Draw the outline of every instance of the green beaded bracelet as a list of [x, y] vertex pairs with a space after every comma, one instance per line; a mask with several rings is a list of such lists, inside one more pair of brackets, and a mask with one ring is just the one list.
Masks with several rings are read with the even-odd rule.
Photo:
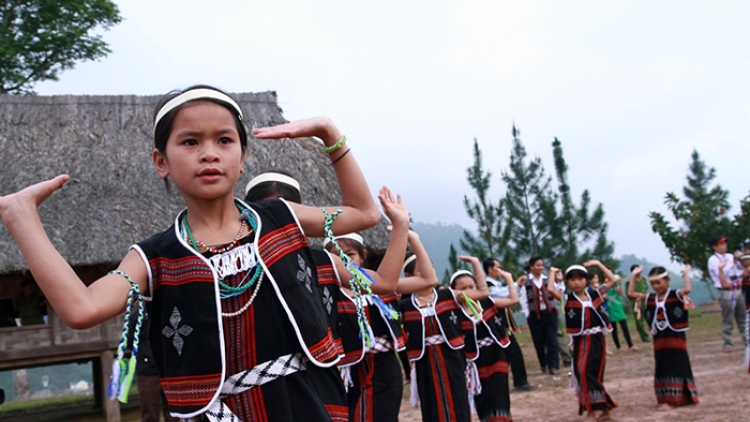
[[342, 135], [342, 137], [334, 144], [330, 146], [326, 146], [323, 148], [323, 152], [327, 154], [330, 154], [343, 146], [346, 141], [347, 140], [346, 135]]

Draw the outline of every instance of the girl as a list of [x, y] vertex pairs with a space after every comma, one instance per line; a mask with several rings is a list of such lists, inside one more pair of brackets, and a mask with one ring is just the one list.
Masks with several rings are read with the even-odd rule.
[[[509, 288], [509, 297], [501, 299], [488, 298], [478, 301], [482, 309], [471, 309], [471, 301], [462, 300], [462, 307], [467, 318], [468, 329], [464, 329], [466, 346], [464, 350], [470, 362], [467, 368], [467, 373], [477, 373], [482, 390], [472, 398], [481, 422], [494, 421], [492, 422], [512, 421], [508, 377], [508, 362], [505, 352], [510, 343], [510, 339], [501, 319], [503, 310], [518, 303], [518, 295], [511, 274], [499, 269], [500, 276], [505, 279]], [[472, 274], [467, 271], [459, 271], [452, 277], [451, 288], [460, 294], [476, 290], [477, 282]], [[484, 278], [484, 274], [480, 272], [477, 278]]]
[[[601, 294], [602, 289], [611, 287], [615, 279], [614, 275], [602, 264], [596, 260], [590, 260], [581, 265], [574, 265], [565, 270], [565, 279], [570, 290], [566, 297], [564, 304], [567, 331], [574, 344], [572, 371], [574, 373], [579, 403], [579, 415], [587, 412], [586, 421], [602, 421], [615, 419], [609, 410], [617, 406], [605, 389], [603, 379], [606, 357], [603, 330], [611, 331], [611, 325], [608, 320], [607, 312], [603, 308], [604, 300]], [[588, 280], [588, 272], [585, 266], [597, 266], [609, 282], [598, 289], [587, 290]], [[548, 290], [557, 300], [562, 300], [562, 295], [555, 287], [553, 281], [559, 269], [550, 268]], [[597, 420], [596, 411], [602, 411], [601, 415]]]
[[[698, 396], [692, 373], [687, 347], [685, 331], [689, 328], [687, 306], [690, 300], [687, 296], [691, 290], [691, 284], [689, 274], [691, 268], [688, 264], [683, 270], [684, 284], [682, 289], [676, 291], [669, 288], [668, 271], [662, 267], [651, 268], [648, 279], [655, 293], [643, 294], [635, 292], [634, 284], [630, 283], [628, 290], [628, 297], [634, 299], [646, 299], [646, 319], [653, 337], [655, 368], [654, 387], [660, 410], [669, 410], [676, 406], [698, 403]], [[639, 277], [644, 269], [639, 265], [632, 274], [635, 278]]]
[[[333, 366], [338, 358], [321, 308], [309, 293], [315, 277], [305, 235], [322, 236], [329, 221], [320, 209], [276, 200], [250, 206], [232, 197], [244, 164], [247, 139], [241, 107], [228, 95], [209, 86], [197, 86], [170, 93], [158, 104], [155, 112], [153, 161], [158, 175], [175, 183], [187, 205], [169, 229], [133, 246], [116, 270], [86, 287], [49, 241], [37, 213], [38, 205], [70, 179], [66, 174], [0, 198], [0, 216], [17, 243], [37, 281], [64, 322], [74, 328], [88, 328], [125, 311], [131, 293], [136, 296], [141, 292], [152, 300], [151, 343], [171, 413], [184, 419], [202, 415], [213, 421], [237, 417], [242, 420], [297, 421], [330, 421], [329, 417], [304, 368], [303, 361], [311, 361], [306, 365]], [[342, 135], [330, 119], [318, 117], [253, 131], [258, 138], [303, 137], [315, 136], [324, 141], [339, 181], [344, 211], [332, 225], [332, 231], [341, 233], [364, 229], [377, 223], [380, 217], [363, 176]], [[337, 208], [325, 208], [326, 214]]]
[[[470, 416], [465, 371], [465, 357], [461, 350], [464, 346], [464, 337], [462, 331], [462, 322], [465, 317], [452, 290], [448, 289], [437, 290], [431, 287], [418, 290], [412, 295], [399, 301], [403, 316], [404, 328], [407, 334], [407, 354], [412, 364], [411, 381], [412, 403], [416, 404], [416, 395], [418, 394], [423, 421], [456, 422], [469, 422]], [[404, 273], [408, 277], [414, 275], [428, 276], [437, 279], [429, 257], [417, 255], [414, 267], [407, 266]], [[477, 289], [466, 293], [473, 301], [489, 297], [489, 291], [483, 277], [478, 283]], [[481, 264], [476, 257], [459, 256], [462, 261], [471, 263], [476, 274], [482, 273]]]

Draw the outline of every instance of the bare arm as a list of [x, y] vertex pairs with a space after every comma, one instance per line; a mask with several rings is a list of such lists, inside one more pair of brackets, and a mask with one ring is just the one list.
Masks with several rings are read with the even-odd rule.
[[721, 260], [719, 264], [717, 269], [718, 273], [718, 277], [722, 288], [726, 289], [730, 289], [732, 288], [732, 284], [731, 283], [727, 281], [726, 276], [724, 272], [724, 268], [728, 260], [725, 258]]
[[415, 267], [417, 275], [400, 279], [397, 288], [397, 292], [403, 294], [408, 294], [416, 292], [426, 288], [438, 286], [438, 278], [427, 252], [416, 233], [410, 230], [408, 233], [408, 241], [412, 248], [416, 257]]
[[481, 263], [477, 257], [469, 256], [459, 256], [460, 261], [468, 262], [472, 265], [473, 273], [475, 274], [476, 286], [476, 290], [468, 290], [464, 292], [470, 298], [474, 301], [488, 298], [490, 294], [486, 281], [483, 269]]
[[519, 298], [516, 286], [510, 273], [500, 269], [500, 274], [506, 281], [509, 291], [509, 298], [497, 298], [493, 299], [496, 307], [501, 308], [505, 308], [513, 306], [519, 303]]
[[582, 265], [586, 266], [584, 267], [595, 266], [599, 268], [603, 277], [607, 280], [599, 287], [599, 291], [606, 291], [610, 289], [614, 286], [617, 281], [622, 279], [616, 275], [603, 264], [598, 260], [594, 259], [587, 261]]
[[[37, 208], [44, 200], [61, 187], [70, 179], [67, 175], [60, 175], [53, 179], [35, 184], [20, 191], [0, 198], [0, 214], [6, 227], [15, 240], [34, 277], [48, 301], [65, 323], [75, 329], [89, 328], [107, 320], [124, 311], [128, 292], [130, 288], [129, 282], [119, 275], [107, 275], [87, 287], [52, 244], [42, 225]], [[130, 251], [121, 263], [119, 269], [130, 275], [144, 293], [147, 288], [147, 271], [143, 262], [136, 252]]]
[[[334, 206], [326, 208], [330, 215], [339, 208], [343, 209], [342, 214], [338, 216], [331, 227], [335, 234], [343, 234], [364, 230], [377, 224], [381, 217], [374, 201], [370, 194], [365, 178], [354, 157], [353, 151], [349, 151], [349, 146], [345, 144], [330, 154], [330, 159], [336, 162], [333, 168], [336, 173], [341, 193], [342, 203], [341, 207]], [[263, 139], [282, 138], [316, 137], [322, 140], [326, 146], [332, 146], [342, 137], [341, 133], [329, 118], [323, 117], [316, 117], [296, 121], [276, 126], [254, 129], [255, 137]], [[320, 208], [296, 204], [291, 204], [301, 224], [306, 235], [312, 237], [320, 237], [324, 235], [324, 216]]]
[[646, 294], [635, 292], [635, 285], [636, 281], [641, 277], [642, 270], [643, 272], [643, 267], [639, 265], [633, 270], [629, 279], [628, 280], [627, 297], [631, 299], [642, 300], [646, 298]]
[[682, 271], [683, 276], [684, 280], [684, 287], [678, 291], [679, 296], [683, 298], [690, 294], [692, 289], [689, 271], [691, 270], [691, 265], [687, 265]]
[[549, 271], [548, 276], [547, 290], [556, 300], [561, 301], [562, 299], [562, 295], [555, 287], [555, 279], [556, 273], [560, 271], [559, 268], [551, 267]]

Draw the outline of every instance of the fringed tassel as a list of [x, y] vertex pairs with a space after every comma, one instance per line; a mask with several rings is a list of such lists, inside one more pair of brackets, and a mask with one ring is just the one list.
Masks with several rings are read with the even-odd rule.
[[375, 304], [379, 307], [385, 316], [392, 320], [399, 320], [399, 313], [390, 305], [384, 302], [376, 295], [371, 295], [372, 299]]
[[691, 309], [695, 309], [694, 303], [690, 297], [689, 296], [685, 296], [683, 302], [683, 309], [686, 310]]
[[[108, 274], [120, 275], [125, 278], [131, 285], [127, 299], [127, 303], [125, 316], [116, 358], [112, 366], [112, 371], [108, 393], [109, 398], [113, 400], [117, 399], [123, 403], [127, 403], [129, 391], [135, 374], [136, 359], [144, 313], [144, 303], [137, 284], [125, 273], [116, 269]], [[136, 321], [132, 346], [132, 352], [130, 358], [125, 358], [125, 350], [129, 336], [130, 330], [130, 320], [133, 315], [131, 311], [134, 306], [137, 306]]]
[[[570, 377], [569, 386], [573, 391], [575, 395], [578, 395], [580, 387], [578, 383], [577, 379], [575, 375], [576, 374], [575, 369], [575, 356], [570, 362], [570, 373], [571, 373]], [[573, 344], [573, 336], [569, 336], [569, 349], [574, 349]]]
[[641, 302], [640, 300], [636, 300], [635, 302], [634, 311], [636, 314], [636, 316], [637, 320], [641, 320], [641, 305], [640, 307]]
[[364, 339], [367, 347], [371, 347], [373, 336], [371, 327], [364, 311], [365, 307], [364, 295], [372, 294], [371, 286], [375, 281], [360, 267], [353, 262], [344, 252], [337, 243], [331, 227], [336, 217], [344, 211], [340, 209], [329, 215], [325, 208], [321, 208], [325, 217], [324, 228], [324, 232], [326, 236], [334, 245], [338, 254], [353, 277], [350, 281], [350, 287], [354, 295], [354, 301], [357, 312], [358, 324], [360, 333], [360, 337]]
[[346, 392], [348, 392], [349, 388], [354, 386], [353, 381], [351, 377], [351, 368], [350, 366], [340, 367], [340, 375]]
[[465, 302], [468, 306], [471, 312], [475, 319], [480, 320], [482, 319], [482, 314], [483, 310], [481, 305], [477, 302], [468, 297], [467, 293], [462, 293], [462, 296]]
[[478, 370], [476, 365], [474, 361], [467, 361], [466, 368], [467, 389], [468, 393], [468, 397], [472, 414], [476, 412], [475, 402], [474, 398], [482, 393], [482, 388]]
[[410, 404], [414, 407], [419, 407], [419, 400], [417, 380], [416, 369], [416, 364], [412, 360], [412, 365], [410, 373]]

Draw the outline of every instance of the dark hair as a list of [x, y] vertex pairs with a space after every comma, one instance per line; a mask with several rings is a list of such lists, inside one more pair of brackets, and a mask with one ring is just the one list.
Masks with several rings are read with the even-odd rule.
[[539, 256], [533, 256], [529, 258], [528, 263], [529, 268], [530, 268], [535, 265], [536, 262], [540, 260], [543, 260], [543, 258]]
[[458, 280], [464, 277], [470, 277], [476, 284], [476, 280], [475, 277], [470, 274], [461, 274], [453, 279], [450, 284], [451, 289], [455, 289], [457, 280]]
[[636, 264], [633, 264], [632, 266], [631, 264], [630, 271], [631, 272], [640, 265]]
[[[288, 201], [301, 204], [301, 194], [299, 190], [289, 184], [276, 181], [265, 181], [254, 186], [246, 193], [245, 200], [247, 202], [257, 202], [265, 199], [276, 198], [282, 198]], [[286, 176], [293, 177], [283, 170], [274, 170], [265, 171], [264, 173], [271, 172], [282, 174]]]
[[365, 257], [363, 267], [371, 270], [376, 271], [382, 262], [382, 261], [387, 250], [385, 249], [374, 249], [367, 248], [365, 251]]
[[[649, 277], [663, 273], [668, 271], [663, 267], [661, 266], [655, 266], [657, 267], [653, 267], [649, 272]], [[669, 276], [664, 277], [668, 280], [669, 280]]]
[[483, 269], [485, 273], [486, 274], [487, 274], [489, 269], [493, 267], [496, 261], [499, 262], [497, 259], [490, 257], [491, 258], [486, 258], [482, 263]]
[[[360, 243], [354, 240], [347, 238], [341, 238], [335, 240], [339, 245], [342, 249], [345, 245], [346, 246], [355, 248], [361, 257], [364, 265], [366, 259], [366, 255], [365, 253], [364, 246]], [[337, 253], [335, 246], [333, 242], [329, 242], [325, 247], [326, 250], [332, 253]]]
[[[161, 118], [154, 131], [154, 147], [162, 153], [165, 153], [167, 141], [172, 130], [173, 121], [176, 114], [184, 105], [184, 104], [171, 110]], [[241, 147], [243, 151], [247, 148], [247, 133], [244, 125], [240, 117], [234, 107], [226, 102], [212, 98], [200, 98], [199, 101], [209, 101], [225, 107], [232, 115], [235, 121], [240, 138]], [[154, 111], [154, 120], [163, 106], [176, 97], [186, 92], [197, 89], [208, 89], [216, 91], [229, 96], [227, 93], [217, 88], [207, 85], [195, 85], [183, 90], [179, 90], [171, 91], [162, 98], [157, 105]]]
[[583, 278], [587, 280], [590, 280], [590, 274], [587, 272], [577, 268], [569, 271], [564, 275], [565, 280], [568, 280], [577, 276]]
[[[414, 272], [416, 265], [416, 259], [414, 260], [404, 267], [404, 273], [414, 274]], [[410, 258], [411, 256], [415, 255], [414, 252], [408, 251], [405, 256], [404, 262]]]

